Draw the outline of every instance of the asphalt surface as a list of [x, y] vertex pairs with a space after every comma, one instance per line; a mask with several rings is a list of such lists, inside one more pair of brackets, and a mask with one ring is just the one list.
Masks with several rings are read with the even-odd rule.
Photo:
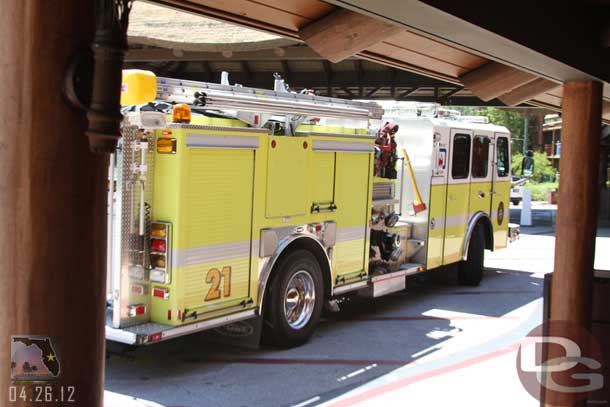
[[[106, 368], [106, 388], [111, 391], [154, 401], [166, 406], [270, 406], [315, 405], [329, 400], [441, 350], [448, 341], [466, 334], [493, 338], [501, 317], [540, 298], [542, 294], [542, 279], [534, 273], [508, 269], [507, 265], [520, 260], [511, 260], [510, 255], [531, 247], [530, 237], [524, 234], [514, 245], [522, 249], [508, 249], [500, 253], [507, 257], [493, 260], [496, 253], [488, 255], [490, 266], [480, 287], [461, 287], [454, 283], [455, 277], [449, 274], [441, 278], [412, 280], [405, 291], [377, 299], [355, 299], [343, 305], [340, 312], [323, 319], [310, 343], [288, 351], [265, 348], [249, 350], [209, 343], [200, 335], [193, 335], [119, 354], [109, 354]], [[533, 240], [547, 237], [534, 235]], [[526, 257], [537, 254], [527, 251]]]

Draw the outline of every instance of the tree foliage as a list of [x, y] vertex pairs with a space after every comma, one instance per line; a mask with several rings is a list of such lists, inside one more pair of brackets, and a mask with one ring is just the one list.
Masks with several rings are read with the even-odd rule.
[[[534, 171], [531, 180], [538, 183], [551, 181], [555, 180], [556, 175], [556, 171], [546, 154], [538, 152], [534, 152]], [[520, 153], [515, 153], [512, 157], [512, 171], [513, 175], [521, 176], [521, 174], [523, 155]]]

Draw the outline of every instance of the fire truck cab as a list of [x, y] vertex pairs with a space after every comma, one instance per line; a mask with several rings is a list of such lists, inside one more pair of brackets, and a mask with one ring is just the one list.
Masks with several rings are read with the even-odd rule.
[[[385, 117], [379, 105], [288, 92], [280, 79], [273, 91], [161, 78], [142, 71], [126, 71], [123, 88], [125, 104], [145, 103], [135, 110], [126, 109], [120, 150], [112, 157], [109, 175], [108, 301], [106, 338], [128, 344], [148, 344], [195, 332], [216, 328], [242, 321], [253, 321], [265, 341], [282, 346], [299, 345], [312, 335], [324, 306], [347, 293], [376, 297], [404, 289], [409, 276], [457, 263], [461, 283], [475, 285], [482, 279], [483, 250], [506, 247], [510, 177], [510, 133], [502, 127], [459, 120], [455, 117]], [[394, 171], [379, 173], [381, 150], [379, 130], [393, 119], [399, 131], [389, 136]], [[143, 101], [157, 100], [174, 106], [171, 113]]]

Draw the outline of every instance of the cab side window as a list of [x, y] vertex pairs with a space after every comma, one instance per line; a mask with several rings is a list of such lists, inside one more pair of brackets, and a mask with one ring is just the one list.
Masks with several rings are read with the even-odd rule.
[[473, 178], [486, 178], [488, 174], [489, 158], [489, 154], [490, 138], [483, 136], [475, 136], [473, 140], [473, 151], [472, 166], [471, 173]]
[[452, 152], [452, 179], [461, 179], [468, 178], [470, 163], [470, 144], [471, 139], [469, 135], [463, 134], [456, 134], [454, 137]]
[[509, 149], [508, 138], [504, 137], [498, 137], [497, 140], [497, 176], [500, 177], [507, 177], [510, 173], [510, 166]]

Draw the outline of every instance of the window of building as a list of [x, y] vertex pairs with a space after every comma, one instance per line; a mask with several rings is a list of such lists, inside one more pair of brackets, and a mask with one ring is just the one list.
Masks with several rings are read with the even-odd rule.
[[489, 159], [489, 154], [490, 138], [483, 136], [475, 136], [473, 140], [473, 151], [472, 166], [471, 173], [473, 178], [486, 178], [488, 173]]
[[461, 179], [468, 178], [470, 163], [470, 136], [465, 134], [457, 134], [454, 136], [452, 158], [452, 179]]
[[510, 173], [510, 166], [509, 149], [508, 138], [504, 137], [499, 137], [497, 140], [497, 173], [498, 177], [507, 177]]

